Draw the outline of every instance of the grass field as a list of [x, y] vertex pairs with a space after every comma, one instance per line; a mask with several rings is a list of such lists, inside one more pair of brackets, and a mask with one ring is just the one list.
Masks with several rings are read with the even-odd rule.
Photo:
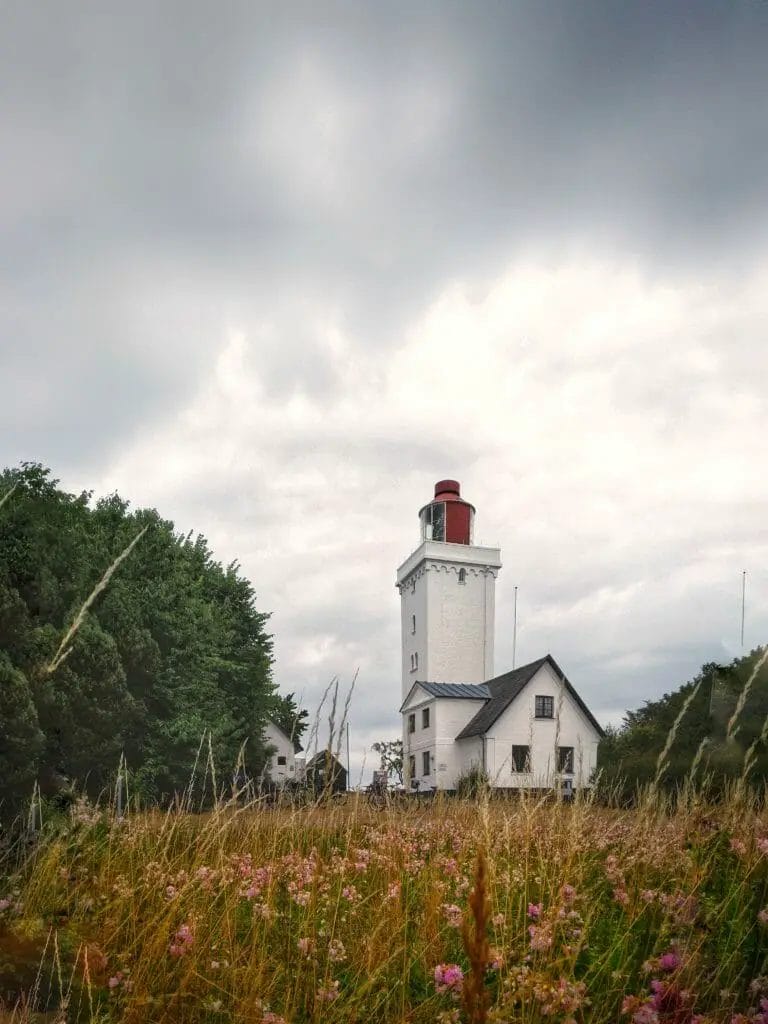
[[26, 988], [26, 1006], [6, 1007], [4, 1020], [248, 1022], [549, 1022], [768, 1022], [768, 909], [768, 817], [741, 797], [709, 809], [691, 798], [673, 813], [655, 801], [629, 812], [587, 803], [438, 801], [425, 809], [374, 813], [362, 802], [337, 809], [287, 811], [222, 808], [209, 815], [134, 813], [122, 821], [80, 806], [69, 824], [45, 834], [18, 869], [0, 880], [0, 990], [14, 1000]]

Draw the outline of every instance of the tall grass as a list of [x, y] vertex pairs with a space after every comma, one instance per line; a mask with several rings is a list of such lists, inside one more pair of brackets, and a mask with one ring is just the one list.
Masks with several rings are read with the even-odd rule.
[[605, 808], [580, 798], [574, 805], [540, 799], [468, 802], [439, 798], [427, 809], [373, 813], [362, 799], [342, 809], [266, 810], [221, 803], [204, 816], [183, 807], [165, 813], [133, 811], [125, 818], [80, 804], [66, 825], [49, 831], [0, 888], [0, 952], [11, 937], [48, 948], [38, 986], [66, 1000], [68, 1020], [139, 1022], [410, 1022], [665, 1021], [724, 1021], [757, 1006], [768, 969], [765, 921], [768, 917], [768, 818], [743, 795], [707, 811], [692, 789], [672, 806], [660, 795], [633, 811]]

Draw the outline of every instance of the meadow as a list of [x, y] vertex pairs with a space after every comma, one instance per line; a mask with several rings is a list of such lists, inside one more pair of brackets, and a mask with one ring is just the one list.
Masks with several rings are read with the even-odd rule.
[[[122, 818], [80, 802], [68, 822], [49, 827], [0, 880], [0, 988], [9, 999], [3, 1021], [195, 1022], [275, 1024], [309, 1022], [559, 1022], [609, 1022], [690, 1024], [768, 1022], [768, 816], [743, 791], [710, 808], [691, 793], [673, 808], [657, 795], [631, 810], [605, 807], [586, 800], [571, 805], [540, 799], [462, 801], [447, 799], [414, 809], [373, 811], [361, 800], [343, 807], [285, 810], [221, 805], [208, 814], [133, 812]], [[27, 964], [26, 995], [11, 991], [24, 954]]]

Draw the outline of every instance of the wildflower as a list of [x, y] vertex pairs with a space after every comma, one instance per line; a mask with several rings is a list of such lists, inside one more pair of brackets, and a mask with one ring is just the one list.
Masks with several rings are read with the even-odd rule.
[[387, 900], [393, 900], [399, 898], [401, 891], [401, 887], [400, 883], [396, 882], [388, 886], [387, 895]]
[[768, 856], [768, 838], [761, 838], [757, 840], [757, 847], [760, 853], [764, 855]]
[[681, 965], [682, 961], [678, 954], [674, 951], [669, 951], [658, 958], [658, 965], [659, 969], [666, 972], [672, 972], [678, 969]]
[[342, 942], [337, 939], [332, 939], [328, 947], [328, 957], [331, 962], [340, 962], [346, 959], [346, 951]]
[[462, 988], [464, 975], [460, 966], [456, 964], [438, 964], [434, 970], [434, 976], [436, 991], [440, 994], [449, 993], [456, 996], [460, 993]]
[[297, 947], [302, 954], [302, 955], [307, 956], [311, 953], [313, 944], [311, 939], [308, 937], [302, 937], [297, 940]]
[[757, 917], [760, 924], [764, 926], [768, 926], [768, 906], [759, 911]]
[[182, 924], [175, 933], [172, 941], [169, 946], [169, 954], [175, 958], [180, 958], [186, 955], [194, 943], [194, 935], [191, 927], [187, 924]]
[[344, 899], [350, 902], [355, 902], [359, 897], [358, 891], [354, 885], [343, 887], [341, 895]]
[[541, 914], [542, 908], [542, 904], [535, 904], [529, 903], [527, 910], [527, 916], [535, 920], [538, 920]]
[[261, 1020], [261, 1024], [286, 1024], [285, 1018], [270, 1011], [267, 1011], [263, 1013]]
[[730, 840], [730, 849], [734, 852], [741, 856], [746, 855], [746, 845], [743, 841], [735, 837]]
[[462, 916], [461, 908], [454, 904], [443, 904], [441, 907], [442, 912], [449, 926], [457, 929], [461, 926]]
[[492, 918], [492, 922], [495, 927], [500, 927], [504, 924], [505, 918], [504, 914], [500, 913], [496, 913]]
[[646, 889], [641, 891], [641, 899], [647, 904], [654, 902], [656, 898], [656, 892], [651, 889]]
[[561, 888], [561, 895], [564, 902], [569, 903], [573, 902], [576, 896], [576, 891], [574, 887], [568, 884], [564, 884]]
[[0, 899], [0, 913], [1, 913], [8, 909], [11, 905], [11, 900], [6, 898], [2, 898], [4, 899]]
[[620, 904], [626, 906], [629, 901], [629, 896], [625, 888], [621, 887], [617, 887], [613, 892], [614, 900]]
[[553, 939], [551, 927], [547, 925], [538, 926], [532, 925], [528, 928], [531, 949], [538, 952], [542, 952], [551, 948], [553, 943]]
[[317, 990], [316, 997], [319, 1002], [332, 1002], [339, 996], [339, 981], [337, 980], [327, 987], [322, 987]]

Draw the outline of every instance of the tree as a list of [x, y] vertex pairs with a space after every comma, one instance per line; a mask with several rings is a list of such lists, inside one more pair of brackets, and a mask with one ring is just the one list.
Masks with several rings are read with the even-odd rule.
[[[602, 787], [630, 800], [638, 786], [655, 780], [658, 774], [660, 784], [671, 790], [681, 785], [696, 764], [698, 780], [706, 778], [716, 792], [730, 779], [739, 778], [747, 768], [749, 780], [759, 786], [768, 781], [768, 752], [763, 731], [768, 718], [768, 661], [761, 663], [766, 648], [760, 648], [726, 666], [707, 662], [692, 680], [656, 701], [649, 701], [636, 711], [628, 711], [620, 728], [608, 731], [598, 750], [598, 767]], [[672, 742], [663, 764], [659, 767], [659, 757], [671, 735]], [[750, 750], [750, 764], [745, 763]]]
[[403, 767], [403, 743], [401, 739], [375, 742], [371, 748], [380, 755], [380, 769], [386, 771], [389, 778], [394, 777], [399, 785], [403, 785], [404, 780]]
[[308, 710], [298, 708], [293, 692], [286, 695], [275, 695], [274, 705], [270, 716], [274, 722], [293, 742], [297, 750], [301, 749], [301, 738], [308, 726]]
[[[243, 746], [249, 774], [257, 775], [265, 761], [263, 729], [276, 701], [272, 676], [272, 640], [267, 631], [268, 615], [257, 609], [254, 589], [235, 564], [224, 567], [215, 560], [203, 536], [181, 535], [153, 509], [132, 510], [117, 494], [93, 502], [89, 492], [73, 495], [61, 490], [48, 469], [36, 464], [24, 464], [0, 474], [0, 549], [0, 680], [1, 684], [0, 803], [31, 788], [31, 780], [74, 778], [96, 794], [111, 782], [123, 751], [138, 787], [150, 798], [185, 789], [202, 735], [209, 737], [214, 757], [223, 770], [233, 766]], [[106, 570], [143, 530], [141, 539], [116, 569], [104, 591], [98, 594], [71, 641], [68, 655], [51, 670], [53, 659], [67, 631]]]

